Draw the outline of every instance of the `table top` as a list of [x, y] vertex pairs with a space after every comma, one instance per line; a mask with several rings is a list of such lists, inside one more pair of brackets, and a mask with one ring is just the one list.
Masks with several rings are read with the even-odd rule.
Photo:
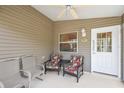
[[61, 64], [66, 64], [70, 62], [70, 60], [63, 59], [61, 62]]

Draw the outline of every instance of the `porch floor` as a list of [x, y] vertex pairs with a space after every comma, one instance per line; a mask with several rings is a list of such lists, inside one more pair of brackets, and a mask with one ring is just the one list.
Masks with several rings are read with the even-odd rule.
[[93, 73], [85, 72], [83, 76], [80, 78], [79, 83], [76, 83], [76, 78], [66, 74], [65, 75], [63, 78], [62, 73], [58, 76], [57, 72], [48, 72], [47, 74], [43, 76], [43, 79], [45, 80], [42, 81], [35, 79], [32, 81], [31, 87], [34, 88], [124, 88], [124, 83], [121, 82], [120, 79], [117, 78], [117, 77], [106, 75], [95, 73]]

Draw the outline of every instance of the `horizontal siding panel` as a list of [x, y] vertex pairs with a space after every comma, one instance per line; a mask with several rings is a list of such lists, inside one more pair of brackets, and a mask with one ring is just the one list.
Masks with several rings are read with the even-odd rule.
[[[38, 57], [44, 56], [48, 57], [52, 50], [53, 45], [52, 44], [53, 41], [52, 36], [53, 22], [43, 15], [34, 9], [30, 6], [0, 6], [0, 59], [2, 59], [8, 57], [14, 57], [24, 55], [28, 55], [32, 54], [40, 56]], [[41, 60], [37, 60], [40, 62], [41, 62]]]
[[[3, 14], [7, 15], [5, 16], [9, 15], [9, 17], [13, 16], [14, 15], [18, 15], [13, 18], [20, 19], [21, 19], [20, 22], [22, 20], [27, 23], [30, 22], [28, 23], [32, 23], [34, 22], [35, 23], [36, 21], [37, 25], [47, 26], [51, 26], [52, 25], [48, 23], [53, 23], [51, 21], [46, 18], [38, 12], [32, 8], [32, 11], [30, 7], [26, 6], [19, 6], [21, 7], [17, 6], [9, 6], [3, 7], [5, 6], [2, 7], [1, 5], [1, 9], [3, 8], [7, 11], [2, 11], [2, 15]], [[8, 11], [10, 12], [5, 12]], [[9, 8], [10, 7], [12, 8]], [[28, 20], [25, 20], [26, 19]], [[32, 21], [33, 19], [33, 22]]]

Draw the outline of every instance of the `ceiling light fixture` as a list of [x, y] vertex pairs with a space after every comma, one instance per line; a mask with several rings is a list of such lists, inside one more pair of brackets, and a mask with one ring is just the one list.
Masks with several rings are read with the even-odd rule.
[[78, 19], [79, 18], [77, 14], [76, 9], [70, 5], [66, 5], [65, 7], [66, 8], [62, 10], [59, 14], [57, 18], [61, 18], [62, 17], [66, 14], [67, 17], [69, 14], [75, 19]]

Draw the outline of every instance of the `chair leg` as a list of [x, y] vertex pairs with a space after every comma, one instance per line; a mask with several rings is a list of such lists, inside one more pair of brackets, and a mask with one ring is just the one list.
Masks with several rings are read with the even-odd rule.
[[46, 67], [46, 63], [44, 66], [44, 71], [45, 69], [44, 73], [46, 74], [47, 68]]
[[46, 75], [46, 71], [47, 71], [45, 67], [45, 73]]
[[82, 66], [82, 76], [83, 74], [83, 64]]
[[58, 69], [58, 74], [59, 76], [61, 69], [61, 65]]
[[63, 70], [63, 78], [65, 74]]
[[63, 64], [63, 78], [65, 74], [65, 68]]
[[77, 71], [77, 84], [79, 81], [79, 76], [78, 78], [79, 74], [78, 69]]
[[58, 76], [59, 74], [59, 69], [58, 71]]
[[77, 84], [79, 81], [79, 77], [77, 75]]

